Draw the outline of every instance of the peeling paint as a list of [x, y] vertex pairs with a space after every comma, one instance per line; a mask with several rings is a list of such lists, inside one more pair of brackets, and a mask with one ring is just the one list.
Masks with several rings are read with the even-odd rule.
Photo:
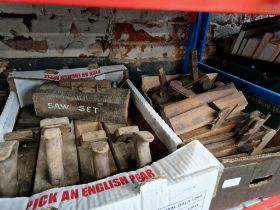
[[2, 42], [11, 48], [22, 51], [31, 52], [37, 52], [44, 53], [47, 51], [48, 47], [46, 40], [41, 41], [37, 41], [30, 39], [28, 40], [3, 40]]

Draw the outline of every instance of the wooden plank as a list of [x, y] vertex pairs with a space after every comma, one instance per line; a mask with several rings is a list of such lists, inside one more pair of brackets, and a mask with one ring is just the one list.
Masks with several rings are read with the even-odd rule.
[[230, 83], [223, 86], [215, 88], [205, 92], [192, 97], [164, 106], [162, 112], [165, 118], [170, 118], [178, 115], [205, 104], [226, 96], [235, 92], [238, 92], [233, 83]]
[[212, 152], [220, 151], [229, 146], [233, 146], [235, 142], [235, 139], [232, 138], [230, 139], [219, 142], [212, 143], [207, 145], [206, 146], [207, 149]]
[[221, 110], [228, 107], [232, 107], [232, 108], [236, 106], [232, 112], [228, 115], [227, 119], [228, 119], [234, 116], [239, 113], [240, 113], [240, 111], [244, 110], [248, 104], [248, 103], [245, 97], [241, 91], [237, 92], [239, 93], [234, 93], [219, 99], [214, 101], [210, 104], [210, 106], [217, 110]]
[[[63, 151], [63, 157], [64, 177], [64, 186], [74, 185], [79, 183], [80, 177], [79, 179], [79, 174], [77, 154], [74, 131], [68, 133], [64, 133], [62, 137], [63, 145], [62, 149]], [[45, 140], [42, 135], [40, 143], [38, 156], [36, 168], [36, 172], [33, 191], [34, 193], [38, 193], [43, 191], [55, 187], [49, 183], [48, 170], [46, 159], [46, 144]]]
[[251, 153], [251, 155], [256, 155], [261, 154], [261, 152], [270, 141], [275, 135], [277, 132], [277, 131], [273, 129], [269, 129], [264, 135], [261, 139], [261, 143], [255, 147]]
[[[78, 151], [79, 163], [79, 167], [81, 182], [84, 183], [88, 183], [93, 181], [96, 180], [94, 172], [92, 153], [91, 149], [89, 148], [79, 146], [78, 148], [77, 146]], [[112, 175], [117, 174], [117, 169], [112, 153], [110, 149], [108, 156], [109, 156], [109, 163], [111, 174]]]
[[106, 80], [102, 80], [84, 79], [78, 79], [74, 80], [68, 79], [70, 80], [60, 80], [59, 83], [60, 86], [70, 88], [74, 90], [78, 90], [83, 92], [85, 91], [92, 90], [92, 92], [103, 91], [104, 89], [108, 89], [112, 87], [111, 82], [112, 81]]
[[39, 142], [39, 137], [33, 142], [24, 142], [20, 143], [18, 153], [18, 172], [19, 192], [19, 196], [31, 196], [33, 193], [33, 184], [35, 176], [35, 172], [37, 159], [38, 150]]
[[44, 85], [37, 89], [33, 95], [33, 99], [35, 111], [37, 116], [46, 117], [62, 117], [67, 116], [71, 119], [80, 119], [97, 121], [104, 122], [126, 123], [128, 114], [128, 106], [130, 95], [130, 89], [113, 88], [108, 91], [92, 93], [84, 93], [77, 91], [64, 88], [53, 85]]
[[[116, 166], [117, 164], [118, 171], [122, 172], [136, 169], [137, 163], [136, 154], [134, 148], [133, 142], [132, 140], [126, 141], [120, 141], [114, 142], [114, 136], [112, 135], [108, 135], [108, 142], [110, 146], [111, 150], [115, 160]], [[109, 131], [107, 123], [104, 123], [104, 127], [107, 133], [110, 133], [107, 131]], [[116, 124], [114, 127], [118, 127]], [[109, 126], [113, 127], [112, 125]]]
[[184, 144], [188, 143], [194, 139], [198, 139], [205, 138], [213, 136], [220, 134], [229, 132], [233, 131], [233, 130], [239, 122], [243, 119], [242, 116], [238, 116], [240, 117], [231, 118], [230, 121], [222, 125], [218, 128], [214, 130], [210, 130], [212, 129], [208, 126], [205, 126], [194, 130], [190, 132], [185, 133], [179, 136], [183, 141]]
[[216, 111], [211, 108], [207, 105], [203, 105], [199, 107], [184, 113], [176, 116], [169, 119], [169, 122], [175, 133], [179, 135], [193, 130], [204, 126], [211, 123], [214, 119], [216, 112]]
[[18, 175], [17, 173], [18, 165], [17, 161], [18, 157], [18, 149], [19, 143], [16, 141], [11, 141], [7, 142], [0, 142], [0, 178], [1, 176], [0, 183], [0, 197], [17, 197], [19, 188], [18, 183]]
[[98, 131], [93, 131], [84, 133], [82, 134], [80, 140], [80, 144], [83, 146], [91, 146], [89, 145], [93, 142], [102, 141], [107, 141], [107, 136], [105, 131], [103, 130], [96, 130]]
[[87, 132], [94, 131], [101, 129], [102, 126], [101, 123], [93, 121], [88, 121], [76, 120], [74, 121], [75, 135], [76, 139], [79, 140], [82, 134]]
[[7, 141], [13, 141], [15, 140], [21, 142], [34, 141], [38, 141], [40, 134], [40, 129], [38, 128], [33, 128], [35, 129], [22, 130], [10, 132], [5, 134], [4, 136], [4, 140]]
[[234, 134], [233, 132], [230, 132], [226, 133], [222, 133], [214, 136], [201, 138], [196, 139], [201, 141], [200, 142], [204, 145], [206, 145], [219, 142], [227, 140], [231, 138], [233, 138]]
[[[142, 76], [142, 90], [145, 92], [147, 92], [152, 89], [156, 88], [160, 86], [160, 83], [159, 76]], [[180, 74], [177, 74], [173, 75], [166, 75], [167, 82], [171, 81], [172, 80], [176, 79], [180, 77], [182, 77], [182, 75]]]

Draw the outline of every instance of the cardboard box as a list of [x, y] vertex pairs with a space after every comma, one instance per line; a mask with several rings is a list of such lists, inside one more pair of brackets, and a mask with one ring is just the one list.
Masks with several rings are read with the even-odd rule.
[[212, 200], [210, 209], [217, 210], [221, 210], [229, 208], [236, 206], [245, 201], [251, 200], [260, 197], [268, 197], [279, 194], [280, 190], [280, 152], [267, 154], [254, 156], [224, 160], [222, 163], [225, 167], [222, 174], [218, 184], [217, 189], [216, 195]]
[[[1, 208], [6, 209], [41, 209], [49, 207], [53, 207], [61, 209], [119, 209], [151, 210], [184, 209], [209, 209], [210, 204], [215, 188], [218, 177], [223, 167], [217, 160], [203, 145], [196, 141], [181, 148], [176, 150], [180, 140], [177, 136], [145, 100], [141, 94], [128, 79], [126, 83], [131, 92], [131, 98], [134, 104], [145, 120], [169, 151], [173, 153], [143, 168], [126, 173], [122, 173], [91, 183], [59, 188], [54, 188], [38, 194], [33, 195], [29, 198], [0, 199]], [[19, 99], [23, 95], [18, 86]], [[21, 104], [26, 104], [23, 99]], [[28, 87], [32, 90], [33, 86]], [[29, 94], [29, 91], [24, 92]]]
[[[224, 169], [217, 185], [217, 190], [211, 203], [210, 210], [222, 210], [234, 207], [243, 202], [260, 197], [268, 197], [280, 193], [280, 152], [276, 153], [272, 153], [238, 158], [230, 159], [222, 159], [220, 160], [224, 167]], [[143, 93], [146, 97], [147, 101], [151, 101], [147, 96], [147, 91], [160, 85], [159, 78], [158, 76], [144, 76], [142, 79], [142, 89]], [[280, 135], [274, 136], [274, 142], [279, 146]], [[171, 79], [178, 75], [168, 75], [167, 79]]]

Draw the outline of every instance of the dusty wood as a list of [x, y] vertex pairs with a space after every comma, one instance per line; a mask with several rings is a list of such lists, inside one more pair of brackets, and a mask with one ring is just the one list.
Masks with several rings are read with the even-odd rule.
[[223, 124], [227, 122], [227, 118], [231, 112], [232, 112], [235, 107], [231, 108], [233, 107], [227, 107], [223, 109], [218, 112], [216, 117], [212, 123], [212, 125], [211, 129], [213, 130], [218, 128]]
[[62, 134], [60, 129], [58, 128], [48, 128], [50, 129], [46, 129], [43, 133], [46, 144], [46, 155], [48, 171], [49, 182], [54, 186], [63, 186], [64, 184], [64, 168], [63, 161], [62, 146], [63, 148], [62, 141]]
[[230, 139], [218, 142], [213, 143], [206, 145], [206, 148], [212, 152], [220, 151], [229, 146], [233, 146], [235, 142], [236, 141], [232, 138]]
[[39, 127], [40, 125], [41, 118], [35, 117], [31, 117], [29, 118], [19, 118], [16, 122], [16, 128], [27, 129], [25, 128], [35, 127]]
[[19, 142], [17, 141], [10, 141], [8, 142], [1, 142], [0, 145], [0, 196], [3, 197], [15, 197], [17, 196], [19, 191], [18, 180], [18, 176], [17, 172], [18, 166], [18, 150]]
[[80, 142], [82, 146], [89, 146], [92, 142], [103, 141], [107, 141], [107, 136], [105, 131], [103, 130], [96, 130], [98, 131], [93, 131], [84, 133], [81, 135]]
[[204, 126], [211, 123], [213, 120], [215, 116], [216, 111], [211, 108], [207, 105], [204, 105], [199, 107], [179, 115], [171, 118], [170, 117], [169, 122], [175, 133], [179, 135], [193, 130]]
[[38, 150], [39, 140], [39, 135], [37, 140], [36, 138], [36, 141], [28, 142], [23, 142], [19, 144], [18, 155], [18, 172], [19, 192], [19, 196], [29, 196], [33, 195], [33, 184], [35, 173]]
[[[106, 129], [107, 133], [112, 135], [113, 134], [115, 133], [118, 128], [126, 127], [128, 125], [124, 124], [110, 123], [104, 123], [104, 127], [106, 127]], [[129, 119], [128, 120], [129, 122]]]
[[154, 135], [147, 131], [138, 131], [133, 134], [135, 138], [134, 141], [134, 147], [136, 152], [137, 164], [138, 167], [142, 167], [151, 163], [152, 161], [151, 153], [149, 144], [154, 140]]
[[114, 134], [114, 142], [119, 141], [128, 141], [133, 138], [134, 138], [133, 135], [135, 132], [139, 132], [139, 127], [137, 126], [127, 126], [125, 127], [121, 127], [117, 129], [116, 130]]
[[98, 180], [102, 178], [104, 178], [110, 175], [109, 158], [108, 154], [109, 150], [109, 146], [107, 142], [93, 142], [91, 145], [93, 160], [93, 165], [95, 177], [96, 180]]
[[[127, 141], [120, 141], [114, 142], [114, 135], [109, 135], [108, 137], [108, 141], [118, 169], [118, 171], [122, 172], [123, 171], [127, 171], [131, 170], [136, 169], [137, 163], [136, 154], [134, 148], [133, 139], [127, 139]], [[118, 126], [115, 123], [115, 125], [104, 123], [104, 127], [107, 133], [111, 133], [112, 129], [113, 131], [115, 128], [115, 133]], [[122, 127], [123, 124], [118, 125]]]
[[214, 86], [216, 78], [217, 78], [218, 74], [219, 73], [209, 73], [208, 75], [207, 73], [205, 79], [202, 80], [202, 86], [203, 90], [208, 90], [212, 88]]
[[93, 93], [84, 93], [77, 91], [52, 85], [44, 85], [37, 89], [33, 95], [33, 99], [35, 111], [37, 116], [46, 117], [60, 117], [67, 116], [71, 119], [80, 119], [98, 121], [105, 122], [126, 123], [128, 114], [128, 106], [130, 95], [130, 89], [114, 88], [109, 91], [99, 92]]
[[96, 131], [102, 129], [102, 127], [101, 123], [92, 121], [87, 121], [75, 120], [74, 124], [75, 130], [75, 135], [77, 140], [79, 140], [82, 134], [92, 131]]
[[197, 52], [196, 50], [192, 50], [191, 53], [190, 59], [191, 61], [190, 65], [191, 69], [191, 76], [193, 81], [195, 81], [199, 78], [198, 71], [198, 65]]
[[205, 126], [183, 134], [179, 136], [183, 141], [182, 145], [183, 144], [184, 145], [190, 142], [195, 139], [207, 138], [207, 137], [211, 138], [213, 136], [225, 133], [232, 132], [236, 126], [242, 119], [241, 117], [234, 117], [236, 118], [232, 118], [231, 120], [220, 127], [214, 130], [210, 130], [212, 129], [208, 126]]
[[172, 88], [175, 92], [180, 94], [188, 98], [194, 96], [195, 96], [195, 94], [192, 90], [188, 89], [187, 90], [184, 86], [183, 88], [182, 82], [181, 82], [177, 80], [173, 80], [175, 81], [171, 81], [170, 84], [170, 88]]
[[276, 147], [271, 147], [263, 149], [261, 152], [261, 154], [265, 154], [270, 153], [279, 152], [280, 150], [280, 146], [274, 146]]
[[40, 129], [38, 128], [33, 128], [35, 129], [23, 130], [15, 131], [7, 133], [4, 136], [4, 140], [7, 141], [17, 141], [21, 142], [36, 141], [39, 139], [40, 133]]
[[[150, 90], [154, 88], [156, 88], [160, 86], [159, 76], [142, 76], [142, 89], [144, 92], [148, 92]], [[166, 75], [167, 82], [171, 82], [170, 81], [181, 77], [183, 75], [179, 74], [174, 74], [176, 75]]]
[[163, 68], [160, 68], [159, 71], [159, 77], [161, 89], [160, 93], [160, 97], [163, 98], [167, 96], [168, 94], [168, 92], [167, 81], [165, 72]]
[[178, 115], [205, 104], [215, 100], [236, 92], [237, 92], [237, 90], [233, 84], [234, 83], [229, 83], [229, 84], [210, 90], [187, 99], [164, 106], [162, 111], [167, 119]]
[[259, 145], [255, 147], [251, 153], [251, 155], [254, 155], [261, 154], [262, 151], [265, 147], [271, 140], [275, 135], [277, 132], [277, 131], [273, 129], [269, 129], [264, 135], [261, 139], [261, 143]]
[[226, 156], [221, 158], [222, 160], [231, 159], [244, 157], [248, 157], [250, 155], [247, 153], [239, 153], [241, 154], [237, 154]]
[[201, 138], [197, 138], [197, 140], [201, 140], [199, 141], [204, 145], [206, 145], [219, 142], [227, 140], [234, 137], [234, 133], [233, 132], [229, 132], [227, 133], [222, 133], [214, 136]]
[[[79, 176], [78, 163], [76, 145], [75, 140], [75, 136], [72, 129], [71, 128], [72, 132], [64, 133], [62, 136], [63, 147], [62, 148], [63, 159], [64, 173], [64, 186], [74, 185], [79, 183]], [[38, 193], [43, 191], [55, 187], [49, 182], [48, 173], [48, 169], [46, 151], [46, 141], [45, 139], [42, 135], [40, 143], [38, 156], [36, 168], [36, 172], [33, 191], [34, 193]]]
[[239, 145], [241, 145], [249, 141], [256, 132], [260, 130], [260, 129], [269, 118], [270, 116], [270, 114], [267, 115], [262, 118], [262, 117], [257, 116], [255, 117], [251, 114], [249, 118], [250, 119], [245, 122], [245, 127], [247, 128], [244, 133], [239, 132], [239, 134], [238, 138], [236, 142]]
[[228, 114], [230, 115], [226, 118], [230, 118], [232, 117], [241, 111], [245, 109], [248, 104], [248, 103], [245, 97], [241, 91], [240, 92], [229, 95], [219, 99], [212, 102], [210, 106], [217, 110], [221, 110], [228, 107], [235, 107], [232, 112], [232, 113]]
[[[77, 146], [78, 152], [79, 164], [80, 178], [82, 183], [88, 183], [93, 181], [96, 180], [94, 171], [93, 162], [93, 157], [91, 148], [87, 147], [88, 148], [84, 147], [79, 146], [78, 148]], [[110, 175], [113, 175], [117, 173], [117, 168], [111, 151], [110, 149], [108, 153], [109, 159]]]
[[60, 129], [62, 133], [66, 133], [70, 131], [70, 123], [68, 117], [61, 117], [57, 118], [47, 118], [40, 121], [40, 127], [42, 130], [43, 133], [44, 131], [44, 130], [52, 128], [58, 128]]
[[78, 90], [84, 92], [97, 92], [104, 91], [104, 89], [108, 89], [112, 87], [111, 82], [112, 81], [106, 80], [100, 80], [84, 79], [70, 80], [72, 79], [68, 80], [61, 80], [59, 81], [59, 85], [62, 87], [66, 87], [70, 88], [74, 90]]

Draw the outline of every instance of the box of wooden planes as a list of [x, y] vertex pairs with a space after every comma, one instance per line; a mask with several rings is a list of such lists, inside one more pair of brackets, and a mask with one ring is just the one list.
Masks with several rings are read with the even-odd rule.
[[0, 168], [0, 201], [1, 209], [22, 209], [26, 210], [45, 209], [115, 209], [143, 210], [186, 209], [209, 209], [210, 204], [219, 175], [224, 167], [198, 140], [178, 148], [181, 141], [178, 137], [145, 100], [129, 79], [126, 67], [122, 65], [105, 66], [101, 67], [91, 65], [84, 68], [56, 70], [51, 69], [38, 71], [20, 72], [12, 72], [8, 79], [11, 91], [1, 116]]
[[228, 208], [236, 206], [245, 201], [260, 197], [266, 197], [274, 195], [280, 192], [280, 137], [278, 129], [273, 129], [265, 125], [265, 123], [271, 115], [262, 113], [257, 110], [251, 113], [245, 113], [244, 110], [248, 103], [242, 92], [237, 89], [233, 83], [224, 83], [220, 81], [217, 73], [206, 74], [199, 72], [195, 65], [192, 65], [192, 72], [188, 75], [166, 75], [163, 67], [159, 71], [159, 76], [142, 76], [142, 91], [147, 101], [151, 104], [164, 120], [180, 138], [179, 147], [190, 143], [194, 140], [199, 140], [214, 156], [220, 160], [224, 167], [224, 169], [218, 184], [216, 193], [210, 208], [215, 210]]

